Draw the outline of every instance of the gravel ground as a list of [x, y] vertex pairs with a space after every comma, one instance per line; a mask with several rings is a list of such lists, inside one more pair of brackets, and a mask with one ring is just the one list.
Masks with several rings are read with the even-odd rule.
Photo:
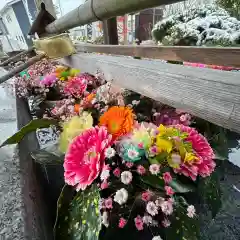
[[[21, 190], [20, 169], [18, 155], [16, 146], [8, 146], [0, 149], [0, 240], [15, 240], [24, 239], [23, 203], [22, 199]], [[0, 143], [2, 143], [6, 138], [14, 133], [17, 129], [15, 100], [14, 96], [10, 94], [9, 90], [5, 87], [0, 86]], [[0, 75], [4, 74], [4, 70], [0, 68]]]

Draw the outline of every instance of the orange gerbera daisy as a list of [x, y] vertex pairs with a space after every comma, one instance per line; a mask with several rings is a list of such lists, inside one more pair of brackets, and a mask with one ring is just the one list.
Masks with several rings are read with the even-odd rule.
[[100, 121], [99, 125], [102, 126], [106, 126], [108, 130], [108, 132], [112, 134], [114, 139], [115, 139], [128, 133], [131, 131], [134, 123], [134, 115], [131, 109], [127, 107], [121, 107], [115, 106], [113, 107], [112, 107], [100, 117]]
[[85, 100], [86, 100], [87, 103], [89, 103], [95, 98], [96, 94], [94, 93], [92, 93], [88, 95]]
[[80, 109], [80, 104], [75, 104], [74, 107], [74, 111], [75, 113], [79, 113]]

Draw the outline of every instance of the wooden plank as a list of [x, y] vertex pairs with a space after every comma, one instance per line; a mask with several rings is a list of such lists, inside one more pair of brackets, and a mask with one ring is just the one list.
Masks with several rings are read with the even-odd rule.
[[0, 66], [4, 66], [10, 63], [11, 62], [17, 62], [21, 57], [30, 53], [33, 52], [34, 48], [35, 47], [30, 47], [28, 50], [21, 52], [18, 54], [14, 56], [9, 58], [1, 63], [0, 62]]
[[117, 46], [101, 45], [81, 44], [77, 44], [76, 47], [77, 51], [82, 52], [92, 52], [109, 54], [116, 55], [136, 56], [138, 57], [158, 59], [166, 60], [179, 61], [184, 61], [196, 63], [212, 64], [216, 65], [225, 66], [240, 67], [240, 48], [230, 48], [206, 47], [172, 46]]
[[61, 62], [70, 66], [81, 69], [82, 72], [87, 72], [94, 73], [99, 69], [104, 75], [107, 81], [112, 81], [122, 87], [129, 89], [176, 108], [184, 109], [195, 116], [202, 118], [216, 124], [240, 133], [240, 73], [236, 72], [227, 72], [210, 69], [204, 69], [163, 63], [159, 61], [143, 60], [137, 60], [129, 57], [111, 56], [81, 53], [61, 60]]

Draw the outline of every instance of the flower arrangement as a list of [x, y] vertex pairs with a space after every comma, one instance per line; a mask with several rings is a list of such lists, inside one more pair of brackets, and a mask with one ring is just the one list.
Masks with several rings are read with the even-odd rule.
[[[194, 118], [184, 110], [176, 109], [161, 104], [141, 95], [106, 82], [100, 74], [93, 75], [50, 62], [43, 61], [27, 71], [30, 77], [22, 76], [17, 78], [19, 93], [23, 87], [22, 83], [24, 78], [27, 93], [21, 96], [27, 97], [36, 93], [36, 89], [41, 89], [40, 93], [46, 93], [52, 90], [57, 91], [61, 95], [53, 106], [46, 108], [42, 120], [52, 125], [54, 119], [60, 130], [59, 149], [64, 155], [63, 161], [65, 185], [59, 198], [57, 219], [55, 225], [54, 231], [56, 239], [100, 239], [113, 229], [120, 231], [131, 228], [131, 234], [141, 234], [147, 230], [150, 234], [146, 239], [156, 240], [167, 239], [197, 239], [199, 232], [198, 220], [199, 210], [193, 205], [197, 202], [192, 200], [191, 194], [198, 195], [199, 186], [206, 186], [214, 172], [216, 165], [214, 151], [207, 140], [197, 129], [193, 128]], [[63, 207], [61, 203], [65, 197], [69, 188], [73, 190], [67, 208]], [[215, 204], [217, 199], [207, 202], [210, 207]], [[214, 197], [215, 188], [211, 190]], [[49, 100], [46, 94], [44, 99]]]

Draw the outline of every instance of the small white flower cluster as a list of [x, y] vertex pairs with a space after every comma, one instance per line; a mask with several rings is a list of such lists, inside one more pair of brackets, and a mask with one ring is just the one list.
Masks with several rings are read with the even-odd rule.
[[132, 173], [129, 171], [125, 171], [121, 173], [121, 182], [127, 185], [131, 183], [133, 178]]
[[123, 189], [118, 190], [115, 195], [114, 197], [114, 201], [118, 203], [120, 205], [121, 205], [127, 202], [128, 198], [128, 193], [126, 189], [122, 188]]

